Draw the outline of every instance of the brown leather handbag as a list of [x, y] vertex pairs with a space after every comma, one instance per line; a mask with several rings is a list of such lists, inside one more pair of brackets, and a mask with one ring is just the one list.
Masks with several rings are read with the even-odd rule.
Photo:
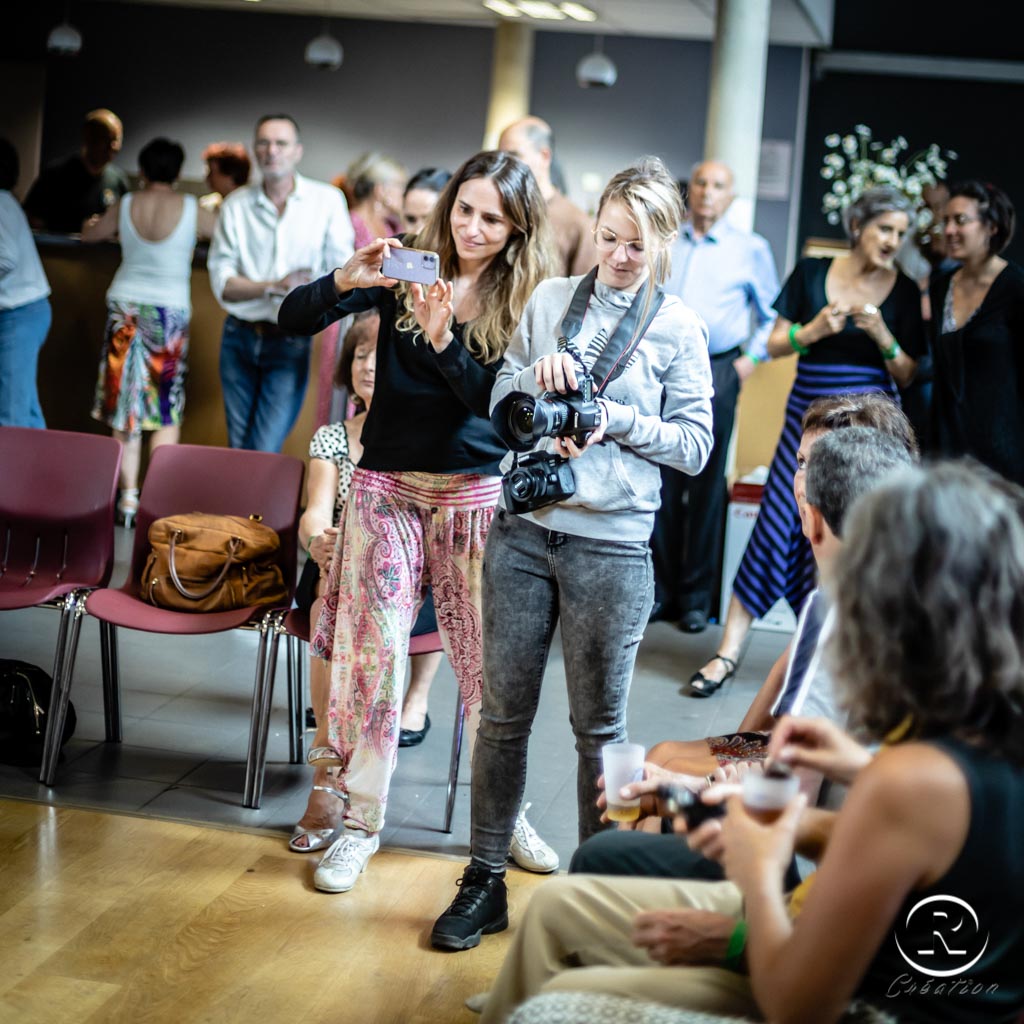
[[152, 549], [143, 571], [141, 585], [143, 597], [158, 607], [185, 612], [215, 612], [262, 605], [285, 605], [289, 596], [276, 558], [281, 544], [277, 533], [254, 516], [247, 518], [194, 512], [155, 520], [149, 528], [148, 537]]

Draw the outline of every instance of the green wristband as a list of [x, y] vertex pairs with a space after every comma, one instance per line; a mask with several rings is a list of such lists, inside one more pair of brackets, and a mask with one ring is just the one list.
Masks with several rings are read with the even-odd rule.
[[789, 329], [788, 334], [789, 345], [800, 355], [805, 355], [809, 353], [809, 349], [805, 346], [799, 343], [796, 338], [796, 334], [803, 325], [794, 322]]
[[311, 537], [307, 546], [307, 555], [312, 559], [312, 545], [315, 540], [322, 535], [316, 535]]
[[755, 366], [759, 364], [763, 361], [762, 357], [750, 352], [744, 352], [743, 355], [745, 355]]
[[889, 361], [895, 359], [902, 350], [898, 342], [894, 339], [891, 347], [884, 350], [880, 350], [884, 360]]
[[730, 937], [725, 958], [723, 964], [728, 970], [740, 971], [742, 958], [745, 949], [747, 934], [747, 922], [739, 919]]

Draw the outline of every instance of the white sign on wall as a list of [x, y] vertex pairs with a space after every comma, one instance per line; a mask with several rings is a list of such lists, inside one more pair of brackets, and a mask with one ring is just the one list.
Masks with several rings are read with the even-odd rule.
[[790, 195], [790, 183], [792, 166], [793, 146], [790, 141], [765, 139], [761, 141], [757, 196], [758, 199], [775, 200], [787, 200]]

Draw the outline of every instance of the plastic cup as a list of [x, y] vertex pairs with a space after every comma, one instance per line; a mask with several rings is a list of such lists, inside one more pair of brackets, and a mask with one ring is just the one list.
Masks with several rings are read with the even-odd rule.
[[774, 777], [767, 775], [749, 773], [743, 778], [742, 789], [742, 798], [745, 809], [753, 816], [765, 824], [770, 824], [779, 818], [789, 803], [796, 795], [799, 789], [799, 780], [795, 774], [784, 777]]
[[640, 797], [625, 801], [620, 795], [621, 787], [643, 780], [643, 768], [645, 757], [645, 749], [642, 745], [633, 743], [613, 743], [603, 746], [602, 753], [608, 816], [611, 821], [626, 822], [638, 820], [640, 813]]

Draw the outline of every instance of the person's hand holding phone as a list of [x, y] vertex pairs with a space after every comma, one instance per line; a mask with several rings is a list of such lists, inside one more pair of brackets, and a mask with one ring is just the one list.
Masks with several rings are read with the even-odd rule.
[[391, 247], [402, 248], [402, 243], [396, 238], [385, 239], [378, 238], [367, 245], [355, 251], [344, 266], [334, 271], [334, 285], [339, 294], [358, 288], [365, 289], [376, 287], [394, 287], [398, 280], [386, 277], [381, 273], [384, 257], [390, 255]]

